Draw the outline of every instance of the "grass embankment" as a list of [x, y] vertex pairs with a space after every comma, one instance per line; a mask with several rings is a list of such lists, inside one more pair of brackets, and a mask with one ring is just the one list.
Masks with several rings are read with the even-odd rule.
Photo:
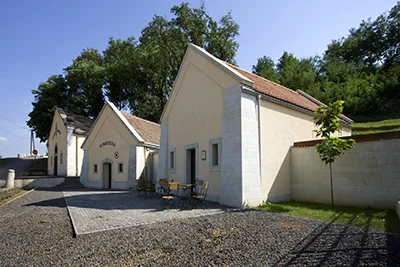
[[352, 131], [352, 135], [372, 134], [377, 133], [389, 132], [396, 131], [400, 131], [400, 118], [396, 118], [398, 119], [390, 119], [377, 121], [365, 122], [353, 123], [354, 128]]
[[25, 168], [24, 172], [29, 172], [31, 170], [47, 170], [47, 158], [39, 158], [41, 159], [36, 159], [36, 162], [32, 162], [32, 164], [26, 168]]
[[25, 190], [20, 188], [16, 188], [14, 189], [4, 190], [0, 191], [0, 206], [21, 195], [27, 191], [28, 190]]
[[396, 233], [400, 233], [400, 221], [395, 211], [393, 210], [389, 210], [365, 208], [361, 208], [340, 206], [335, 206], [334, 210], [332, 210], [330, 205], [298, 202], [290, 201], [291, 202], [275, 203], [267, 203], [256, 208], [257, 209], [272, 212], [283, 213], [295, 216], [320, 220], [322, 221], [371, 229], [381, 230], [382, 231]]
[[1, 168], [14, 161], [18, 159], [16, 158], [1, 158], [0, 161], [0, 168]]

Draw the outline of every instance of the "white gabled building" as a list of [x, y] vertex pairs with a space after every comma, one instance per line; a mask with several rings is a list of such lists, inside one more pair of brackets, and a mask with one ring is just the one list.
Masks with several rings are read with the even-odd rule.
[[48, 140], [48, 174], [58, 176], [80, 176], [83, 157], [83, 151], [81, 147], [94, 121], [90, 118], [74, 114], [66, 113], [61, 108], [57, 108], [54, 114], [51, 128]]
[[157, 176], [158, 156], [160, 132], [160, 125], [156, 123], [119, 111], [112, 103], [107, 101], [104, 105], [91, 130], [82, 146], [84, 153], [84, 157], [80, 181], [86, 187], [93, 188], [129, 189], [136, 186], [136, 180], [140, 178], [150, 180], [155, 180]]
[[[198, 180], [210, 181], [207, 199], [226, 205], [238, 207], [258, 205], [264, 201], [276, 201], [289, 200], [291, 193], [290, 149], [295, 141], [315, 139], [314, 111], [322, 103], [301, 91], [295, 91], [275, 83], [227, 63], [213, 56], [201, 48], [191, 44], [186, 52], [169, 99], [161, 118], [161, 130], [158, 177], [185, 183], [194, 183]], [[342, 136], [351, 135], [351, 120], [342, 116], [343, 127]]]

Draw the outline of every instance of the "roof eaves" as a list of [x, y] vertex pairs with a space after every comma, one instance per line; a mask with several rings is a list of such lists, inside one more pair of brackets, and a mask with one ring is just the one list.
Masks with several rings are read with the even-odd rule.
[[[317, 99], [306, 93], [300, 90], [297, 90], [298, 93], [309, 100], [313, 102], [319, 106], [324, 106], [327, 105]], [[349, 125], [354, 122], [353, 120], [348, 117], [344, 115], [342, 115], [341, 118], [342, 119], [348, 123]]]

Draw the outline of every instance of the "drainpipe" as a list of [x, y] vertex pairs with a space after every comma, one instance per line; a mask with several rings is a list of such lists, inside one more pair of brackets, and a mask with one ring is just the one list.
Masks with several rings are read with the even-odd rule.
[[261, 194], [262, 192], [262, 153], [261, 149], [262, 145], [261, 140], [261, 94], [258, 94], [257, 98], [258, 110], [258, 137], [259, 155], [259, 166], [260, 178], [260, 182]]
[[76, 137], [76, 160], [75, 164], [76, 170], [76, 176], [78, 176], [78, 151], [79, 153], [78, 148], [78, 135], [74, 136]]

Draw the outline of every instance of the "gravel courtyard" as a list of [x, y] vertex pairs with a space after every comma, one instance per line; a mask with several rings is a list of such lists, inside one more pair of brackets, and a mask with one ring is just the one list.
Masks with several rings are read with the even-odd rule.
[[400, 235], [389, 234], [352, 227], [343, 226], [260, 211], [236, 211], [194, 218], [178, 219], [84, 235], [73, 238], [71, 225], [62, 191], [45, 191], [35, 190], [12, 202], [0, 207], [0, 266], [106, 266], [193, 266], [305, 266], [400, 266]]

